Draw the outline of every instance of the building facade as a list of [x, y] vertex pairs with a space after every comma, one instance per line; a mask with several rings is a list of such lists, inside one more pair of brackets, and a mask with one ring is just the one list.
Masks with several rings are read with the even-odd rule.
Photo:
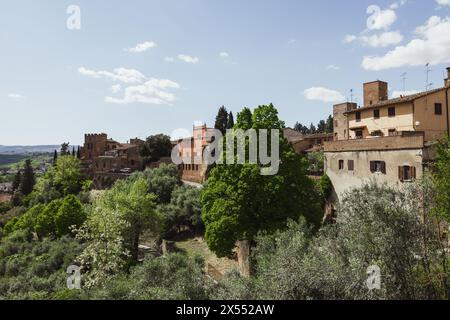
[[127, 143], [120, 143], [112, 139], [108, 139], [107, 134], [85, 134], [85, 140], [84, 144], [80, 149], [80, 158], [84, 173], [94, 180], [94, 186], [101, 189], [110, 185], [120, 178], [126, 177], [133, 172], [143, 169], [143, 165], [142, 160], [139, 154], [139, 145], [144, 142], [136, 138], [131, 140]]
[[398, 186], [421, 178], [427, 166], [433, 159], [432, 143], [436, 140], [450, 135], [449, 95], [450, 91], [450, 68], [448, 68], [444, 87], [415, 94], [392, 99], [387, 98], [388, 84], [382, 81], [369, 82], [364, 84], [364, 107], [358, 107], [353, 103], [336, 104], [333, 109], [334, 121], [334, 141], [324, 142], [325, 164], [325, 171], [332, 181], [334, 189], [333, 201], [339, 201], [344, 193], [352, 188], [360, 186], [371, 179], [393, 186]]

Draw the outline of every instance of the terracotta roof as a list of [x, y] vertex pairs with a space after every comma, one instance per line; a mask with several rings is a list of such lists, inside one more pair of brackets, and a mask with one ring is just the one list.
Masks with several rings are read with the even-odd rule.
[[304, 136], [303, 134], [291, 128], [284, 128], [283, 130], [283, 134], [286, 139], [290, 142], [294, 142], [296, 141], [303, 140]]
[[346, 114], [351, 113], [352, 113], [363, 110], [367, 110], [385, 106], [396, 104], [404, 103], [413, 101], [424, 96], [438, 92], [442, 90], [449, 89], [446, 87], [442, 87], [440, 88], [439, 88], [414, 94], [400, 97], [392, 99], [384, 100], [372, 105], [351, 110], [345, 112]]

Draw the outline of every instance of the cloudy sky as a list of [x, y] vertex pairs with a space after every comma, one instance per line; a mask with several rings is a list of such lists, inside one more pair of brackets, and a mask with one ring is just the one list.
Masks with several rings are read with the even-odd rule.
[[416, 92], [425, 89], [425, 63], [430, 62], [429, 82], [435, 87], [443, 86], [443, 72], [450, 64], [450, 0], [378, 0], [316, 1], [282, 0], [163, 0], [129, 1], [107, 0], [90, 1], [16, 0], [1, 2], [0, 21], [1, 58], [0, 63], [0, 144], [54, 144], [66, 141], [75, 144], [82, 143], [84, 132], [104, 132], [121, 141], [162, 132], [168, 134], [179, 128], [191, 129], [194, 122], [205, 121], [211, 126], [219, 106], [224, 105], [235, 113], [245, 106], [251, 107], [272, 102], [279, 108], [281, 118], [291, 127], [297, 121], [307, 124], [328, 117], [334, 103], [350, 99], [350, 90], [353, 89], [354, 100], [361, 102], [362, 83], [378, 79], [388, 81], [391, 97], [403, 92], [402, 74], [406, 73], [406, 92]]

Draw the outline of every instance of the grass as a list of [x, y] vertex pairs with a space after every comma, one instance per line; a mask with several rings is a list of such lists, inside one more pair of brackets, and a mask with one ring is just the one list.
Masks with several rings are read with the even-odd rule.
[[[216, 270], [222, 275], [234, 269], [238, 269], [238, 265], [237, 261], [227, 258], [218, 258], [214, 253], [210, 251], [204, 239], [200, 237], [195, 237], [181, 240], [175, 242], [175, 247], [180, 250], [185, 252], [189, 255], [193, 255], [197, 254], [203, 257], [205, 261], [205, 266], [210, 270]], [[214, 278], [220, 278], [220, 275], [219, 275]]]

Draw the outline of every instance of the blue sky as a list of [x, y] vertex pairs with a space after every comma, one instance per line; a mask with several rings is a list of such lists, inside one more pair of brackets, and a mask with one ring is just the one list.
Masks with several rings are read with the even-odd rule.
[[[392, 96], [403, 90], [401, 74], [407, 72], [406, 89], [412, 92], [425, 88], [425, 62], [431, 62], [430, 82], [436, 87], [443, 86], [443, 71], [450, 63], [450, 0], [333, 1], [265, 0], [206, 0], [86, 1], [16, 0], [2, 3], [0, 13], [0, 35], [2, 55], [0, 61], [0, 144], [7, 145], [55, 144], [67, 141], [73, 144], [81, 144], [85, 133], [105, 132], [120, 141], [162, 132], [168, 134], [179, 128], [191, 129], [193, 121], [205, 121], [212, 126], [219, 106], [224, 105], [236, 114], [244, 106], [252, 107], [273, 102], [286, 124], [292, 127], [297, 120], [306, 124], [325, 118], [331, 113], [333, 104], [350, 98], [350, 89], [354, 90], [354, 99], [361, 103], [362, 83], [378, 79], [388, 81]], [[69, 5], [77, 5], [81, 11], [81, 29], [69, 30], [65, 23], [70, 15], [66, 11]]]

